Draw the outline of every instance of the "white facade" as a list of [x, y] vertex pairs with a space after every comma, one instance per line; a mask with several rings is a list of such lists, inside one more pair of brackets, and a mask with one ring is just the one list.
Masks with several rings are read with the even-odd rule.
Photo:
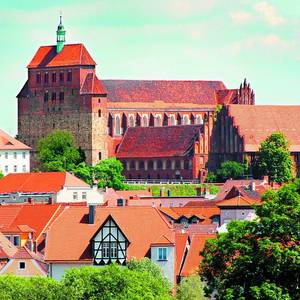
[[85, 264], [67, 263], [63, 264], [56, 263], [58, 264], [52, 263], [50, 263], [49, 268], [49, 276], [57, 280], [61, 280], [66, 271], [72, 268], [77, 268], [87, 266], [91, 266], [91, 264]]
[[30, 172], [30, 151], [28, 150], [0, 150], [0, 169], [4, 175], [6, 175], [10, 173], [25, 173]]
[[[175, 247], [173, 246], [152, 246], [151, 249], [151, 259], [152, 261], [160, 266], [163, 272], [163, 273], [171, 283], [173, 285], [174, 285], [175, 277]], [[166, 259], [160, 259], [159, 256], [159, 248], [165, 248], [166, 250]]]
[[88, 186], [87, 187], [81, 186], [83, 187], [77, 187], [79, 186], [74, 187], [68, 186], [69, 187], [65, 187], [56, 194], [56, 203], [71, 203], [82, 202], [86, 202], [90, 204], [102, 204], [104, 201], [104, 192], [100, 192], [97, 188], [92, 188]]

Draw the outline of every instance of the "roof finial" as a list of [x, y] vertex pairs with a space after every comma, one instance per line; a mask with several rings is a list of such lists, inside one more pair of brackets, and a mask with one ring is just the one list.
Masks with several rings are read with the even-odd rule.
[[60, 11], [60, 24], [58, 25], [62, 25], [62, 11]]

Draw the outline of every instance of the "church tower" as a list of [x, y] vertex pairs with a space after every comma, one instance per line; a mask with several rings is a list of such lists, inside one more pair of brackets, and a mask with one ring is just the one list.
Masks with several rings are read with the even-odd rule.
[[60, 15], [60, 22], [57, 28], [56, 34], [57, 32], [57, 39], [56, 52], [59, 53], [60, 53], [64, 46], [65, 40], [65, 34], [66, 32], [62, 23], [62, 15]]

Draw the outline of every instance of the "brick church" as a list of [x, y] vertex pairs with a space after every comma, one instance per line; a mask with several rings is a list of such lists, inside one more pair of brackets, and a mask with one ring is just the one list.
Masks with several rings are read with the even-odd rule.
[[[35, 149], [39, 139], [57, 129], [70, 131], [74, 135], [77, 145], [84, 150], [88, 163], [95, 164], [100, 160], [115, 155], [123, 161], [127, 176], [152, 178], [198, 178], [206, 166], [211, 145], [211, 137], [214, 125], [214, 112], [219, 105], [238, 104], [252, 105], [256, 102], [254, 92], [245, 81], [238, 89], [227, 89], [222, 81], [186, 80], [101, 80], [96, 74], [96, 63], [83, 44], [65, 44], [65, 29], [61, 19], [57, 31], [57, 45], [41, 46], [28, 65], [28, 78], [18, 95], [18, 135], [20, 140]], [[155, 157], [144, 157], [143, 151], [124, 146], [128, 141], [140, 149], [157, 144]], [[170, 153], [177, 153], [174, 160], [170, 160]], [[183, 136], [190, 139], [182, 142]], [[130, 153], [136, 153], [135, 157]]]

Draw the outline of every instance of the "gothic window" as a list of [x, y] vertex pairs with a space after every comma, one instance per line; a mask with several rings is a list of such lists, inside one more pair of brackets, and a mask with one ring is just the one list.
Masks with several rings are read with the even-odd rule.
[[56, 100], [56, 92], [52, 92], [51, 100], [54, 101]]
[[162, 162], [163, 161], [159, 160], [157, 162], [157, 167], [158, 169], [162, 169]]
[[52, 73], [52, 82], [55, 83], [56, 81], [56, 73]]
[[189, 123], [189, 118], [186, 114], [183, 118], [183, 125], [188, 125]]
[[132, 161], [130, 163], [130, 169], [134, 170], [135, 168], [135, 163], [136, 162]]
[[63, 102], [64, 100], [64, 92], [60, 92], [59, 94], [59, 98], [60, 102]]
[[62, 71], [59, 75], [59, 80], [60, 82], [64, 82], [64, 74]]
[[128, 241], [126, 237], [114, 220], [110, 215], [92, 239], [92, 244], [94, 264], [97, 265], [103, 265], [108, 264], [114, 262], [121, 264], [125, 264], [126, 260], [126, 254], [128, 245]]
[[121, 129], [120, 118], [119, 116], [115, 116], [115, 133], [116, 135], [120, 135], [121, 133]]
[[134, 127], [134, 116], [130, 115], [129, 118], [129, 127]]
[[98, 117], [101, 117], [101, 110], [99, 108], [98, 113]]
[[175, 116], [173, 115], [171, 116], [170, 117], [170, 126], [172, 126], [176, 125], [175, 118]]
[[169, 160], [167, 160], [166, 167], [168, 170], [171, 169], [171, 161]]
[[160, 115], [157, 115], [156, 118], [156, 126], [158, 127], [162, 126], [162, 119]]
[[147, 115], [144, 115], [142, 118], [142, 125], [143, 127], [147, 127], [148, 125], [148, 119]]
[[151, 171], [153, 168], [153, 162], [151, 159], [148, 163], [148, 167]]
[[201, 115], [197, 115], [196, 118], [196, 122], [194, 122], [198, 125], [199, 124], [203, 124], [202, 116]]
[[49, 80], [49, 77], [48, 73], [45, 73], [44, 76], [44, 83], [47, 84], [48, 84]]
[[37, 74], [36, 75], [36, 83], [39, 84], [41, 83], [41, 74], [39, 73]]
[[145, 166], [144, 161], [140, 161], [139, 164], [139, 168], [140, 170], [144, 170], [145, 168]]
[[175, 164], [175, 168], [178, 169], [180, 169], [180, 160], [176, 160]]
[[44, 102], [47, 102], [49, 99], [49, 95], [48, 91], [45, 91], [44, 96]]
[[185, 160], [184, 163], [184, 168], [185, 170], [189, 170], [189, 160]]
[[72, 71], [68, 71], [67, 76], [67, 80], [68, 82], [72, 82]]
[[100, 151], [98, 154], [98, 159], [101, 160], [102, 158], [102, 153]]

